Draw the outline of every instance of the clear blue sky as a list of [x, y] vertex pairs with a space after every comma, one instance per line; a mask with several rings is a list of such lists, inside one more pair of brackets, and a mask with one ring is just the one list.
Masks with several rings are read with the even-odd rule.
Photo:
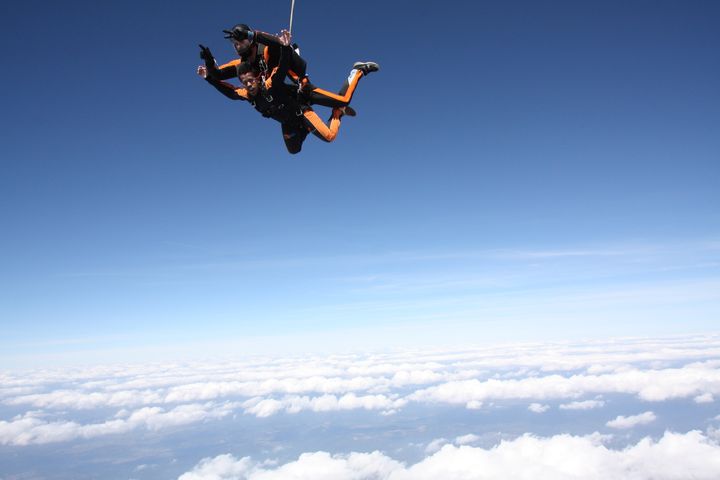
[[428, 339], [443, 331], [449, 341], [532, 335], [655, 334], [713, 329], [720, 310], [718, 265], [720, 230], [720, 4], [712, 1], [552, 2], [347, 2], [298, 0], [294, 30], [314, 83], [328, 89], [338, 88], [355, 60], [376, 60], [382, 71], [363, 80], [352, 104], [360, 115], [345, 120], [335, 144], [308, 138], [300, 156], [287, 155], [276, 123], [262, 118], [248, 104], [226, 100], [195, 75], [199, 42], [210, 46], [220, 61], [234, 57], [220, 30], [239, 22], [274, 33], [287, 25], [290, 2], [144, 2], [6, 2], [0, 9], [0, 34], [5, 54], [2, 82], [2, 172], [0, 176], [0, 347], [8, 364], [22, 363], [41, 352], [85, 351], [261, 336], [267, 338], [350, 329], [372, 336], [375, 328], [396, 328], [397, 337], [382, 335], [388, 344], [421, 330]]

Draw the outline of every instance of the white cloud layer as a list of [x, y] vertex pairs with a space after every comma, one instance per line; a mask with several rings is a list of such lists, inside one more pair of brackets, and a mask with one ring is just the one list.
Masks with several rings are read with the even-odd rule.
[[447, 444], [430, 456], [412, 466], [401, 463], [380, 452], [333, 455], [326, 452], [303, 453], [296, 461], [277, 466], [258, 463], [247, 457], [238, 459], [228, 454], [202, 460], [196, 467], [180, 476], [179, 480], [434, 480], [496, 480], [508, 478], [534, 480], [603, 480], [611, 478], [617, 480], [712, 480], [720, 478], [720, 445], [696, 430], [683, 434], [666, 432], [657, 442], [647, 438], [622, 450], [614, 450], [603, 445], [603, 436], [593, 435], [581, 437], [565, 435], [541, 438], [527, 434], [510, 441], [504, 441], [489, 449]]
[[[303, 412], [313, 413], [363, 411], [390, 416], [413, 406], [447, 405], [481, 410], [512, 402], [531, 404], [530, 410], [539, 413], [558, 406], [558, 412], [602, 407], [608, 395], [628, 395], [650, 403], [683, 398], [698, 404], [712, 402], [720, 393], [720, 335], [653, 339], [624, 339], [605, 342], [523, 344], [457, 349], [431, 349], [386, 353], [233, 360], [202, 363], [98, 366], [90, 369], [40, 370], [20, 373], [0, 372], [0, 404], [14, 412], [25, 412], [12, 418], [0, 418], [0, 445], [24, 445], [63, 441], [124, 433], [141, 428], [158, 430], [212, 420], [236, 414], [252, 415], [260, 419]], [[82, 412], [106, 412], [109, 407], [117, 413], [94, 423], [81, 423]], [[617, 419], [607, 424], [613, 428], [630, 420]]]
[[339, 397], [332, 395], [324, 395], [319, 397], [297, 396], [289, 396], [279, 400], [263, 398], [253, 398], [244, 403], [245, 412], [260, 417], [268, 417], [280, 411], [284, 411], [288, 413], [297, 413], [304, 410], [308, 410], [316, 412], [321, 412], [362, 409], [369, 410], [381, 410], [387, 413], [404, 406], [407, 402], [406, 400], [387, 397], [383, 395], [376, 395], [356, 396], [353, 392]]
[[232, 404], [216, 406], [210, 405], [191, 404], [179, 406], [168, 411], [158, 407], [145, 407], [129, 413], [126, 418], [117, 418], [100, 423], [82, 425], [73, 421], [48, 421], [36, 412], [31, 412], [8, 421], [0, 421], [0, 445], [14, 445], [21, 446], [33, 444], [42, 444], [81, 439], [89, 439], [106, 435], [126, 433], [139, 428], [144, 428], [151, 431], [156, 431], [171, 427], [185, 425], [209, 419], [224, 417], [232, 412]]
[[447, 382], [417, 391], [408, 397], [412, 401], [471, 405], [471, 402], [485, 402], [489, 400], [532, 399], [540, 400], [559, 399], [572, 399], [587, 395], [600, 394], [630, 394], [646, 401], [663, 401], [672, 399], [694, 397], [699, 395], [720, 393], [720, 369], [702, 364], [691, 364], [676, 368], [668, 368], [660, 370], [643, 370], [634, 368], [614, 373], [599, 375], [574, 374], [569, 376], [554, 374], [538, 377], [506, 380], [490, 379], [485, 380], [475, 379]]

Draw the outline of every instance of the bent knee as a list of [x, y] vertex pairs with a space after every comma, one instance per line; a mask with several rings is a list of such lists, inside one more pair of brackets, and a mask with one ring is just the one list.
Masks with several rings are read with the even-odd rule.
[[328, 133], [330, 134], [325, 134], [317, 135], [320, 139], [327, 143], [331, 143], [332, 142], [336, 139], [337, 135], [337, 133]]

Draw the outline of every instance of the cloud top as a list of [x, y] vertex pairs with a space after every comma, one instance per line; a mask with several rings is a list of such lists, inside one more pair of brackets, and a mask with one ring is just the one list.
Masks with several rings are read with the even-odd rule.
[[[699, 405], [711, 403], [720, 392], [720, 335], [655, 339], [627, 339], [604, 342], [525, 344], [459, 349], [432, 349], [386, 353], [253, 359], [203, 363], [100, 366], [83, 370], [39, 370], [22, 374], [0, 373], [0, 403], [9, 410], [21, 413], [9, 418], [0, 418], [0, 445], [26, 445], [94, 438], [103, 435], [123, 434], [140, 429], [159, 431], [173, 427], [221, 419], [233, 415], [249, 415], [260, 420], [279, 415], [293, 415], [304, 412], [320, 415], [330, 412], [364, 411], [379, 415], [394, 415], [408, 408], [442, 405], [483, 411], [502, 405], [525, 403], [531, 412], [586, 410], [603, 407], [611, 396], [624, 395], [651, 403], [684, 398]], [[652, 421], [648, 412], [639, 416], [619, 417], [606, 423], [607, 428], [630, 428]], [[82, 423], [88, 412], [106, 412], [109, 406], [117, 414], [93, 423]]]
[[598, 435], [580, 436], [560, 435], [542, 438], [526, 434], [513, 440], [504, 441], [488, 449], [447, 444], [418, 463], [407, 465], [379, 452], [332, 455], [327, 452], [304, 453], [296, 460], [277, 467], [255, 462], [249, 456], [239, 459], [227, 454], [204, 459], [190, 471], [180, 476], [179, 480], [333, 480], [342, 479], [365, 480], [494, 480], [505, 478], [544, 480], [604, 480], [610, 478], [620, 480], [684, 480], [688, 478], [708, 480], [720, 477], [720, 446], [697, 430], [683, 434], [667, 432], [657, 441], [647, 438], [622, 450], [612, 450], [603, 444], [603, 437]]

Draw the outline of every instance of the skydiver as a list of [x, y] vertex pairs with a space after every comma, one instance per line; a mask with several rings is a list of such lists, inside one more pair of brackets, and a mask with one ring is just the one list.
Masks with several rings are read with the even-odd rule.
[[300, 100], [295, 87], [284, 83], [292, 58], [293, 49], [289, 44], [289, 32], [284, 31], [281, 37], [284, 44], [281, 48], [277, 66], [273, 70], [269, 78], [264, 79], [260, 68], [251, 62], [240, 63], [236, 68], [236, 74], [245, 87], [238, 88], [209, 74], [207, 66], [198, 66], [197, 73], [224, 95], [233, 100], [245, 100], [250, 102], [258, 112], [281, 123], [283, 137], [288, 150], [292, 155], [300, 152], [303, 143], [309, 132], [326, 142], [331, 142], [336, 138], [343, 114], [353, 116], [354, 112], [348, 105], [360, 78], [378, 69], [377, 64], [370, 62], [358, 62], [354, 64], [350, 74], [338, 95], [347, 97], [349, 101], [343, 106], [334, 108], [326, 125], [307, 103]]
[[[279, 64], [280, 48], [288, 45], [289, 39], [256, 30], [252, 30], [246, 24], [237, 24], [230, 30], [223, 30], [226, 39], [231, 41], [239, 58], [224, 64], [217, 66], [211, 52], [207, 47], [200, 45], [202, 58], [208, 70], [208, 75], [219, 80], [226, 80], [236, 77], [236, 67], [243, 62], [248, 62], [266, 74]], [[294, 50], [288, 71], [291, 78], [296, 81], [306, 76], [306, 63]]]
[[[203, 60], [208, 71], [208, 75], [218, 80], [227, 80], [236, 76], [236, 67], [243, 62], [248, 62], [268, 78], [274, 68], [278, 66], [281, 48], [289, 45], [289, 37], [278, 36], [252, 29], [245, 24], [237, 24], [229, 30], [223, 30], [226, 39], [231, 41], [236, 52], [240, 58], [221, 65], [217, 66], [209, 48], [200, 45], [201, 51], [200, 55]], [[306, 72], [307, 63], [298, 53], [297, 45], [293, 45], [292, 55], [289, 61], [288, 77], [298, 85], [298, 90], [307, 103], [327, 106], [332, 108], [347, 106], [350, 102], [352, 93], [340, 95], [317, 87], [310, 82]], [[367, 62], [370, 68], [378, 69], [377, 63]]]

